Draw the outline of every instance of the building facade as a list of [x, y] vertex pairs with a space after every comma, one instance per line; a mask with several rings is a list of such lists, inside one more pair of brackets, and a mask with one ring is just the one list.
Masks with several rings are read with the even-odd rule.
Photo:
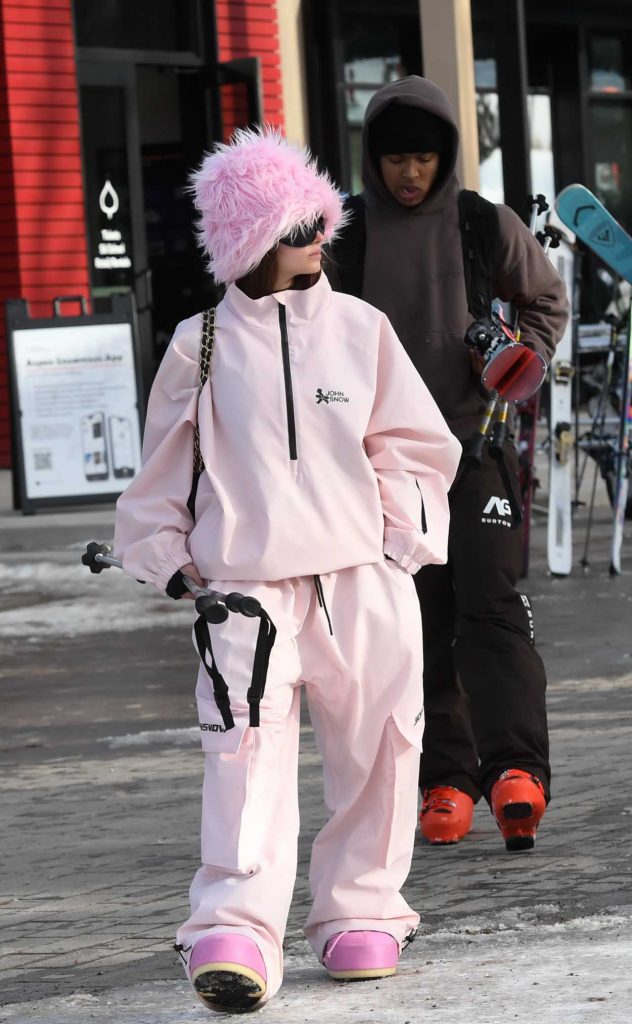
[[[53, 0], [0, 0], [0, 300], [24, 298], [32, 316], [50, 316], [54, 297], [84, 296], [96, 311], [117, 291], [134, 291], [137, 303], [143, 377], [147, 384], [176, 322], [214, 299], [191, 229], [193, 215], [186, 177], [213, 139], [227, 138], [235, 126], [262, 120], [284, 127], [276, 0]], [[3, 317], [0, 321], [0, 466], [9, 466], [11, 458], [8, 373]]]
[[[283, 128], [294, 141], [308, 143], [344, 189], [360, 189], [360, 126], [369, 97], [384, 83], [408, 73], [427, 74], [446, 90], [456, 109], [463, 141], [459, 173], [464, 184], [521, 211], [528, 191], [544, 192], [550, 198], [565, 185], [578, 180], [595, 190], [628, 229], [632, 229], [632, 2], [626, 0], [376, 0], [103, 0], [0, 0], [0, 300], [25, 298], [33, 316], [49, 315], [54, 297], [85, 296], [91, 309], [105, 308], [114, 292], [133, 291], [138, 311], [143, 381], [147, 387], [176, 322], [212, 302], [215, 293], [195, 244], [186, 176], [213, 140], [228, 137], [235, 126], [264, 121]], [[9, 395], [4, 320], [0, 316], [0, 467], [11, 462]]]

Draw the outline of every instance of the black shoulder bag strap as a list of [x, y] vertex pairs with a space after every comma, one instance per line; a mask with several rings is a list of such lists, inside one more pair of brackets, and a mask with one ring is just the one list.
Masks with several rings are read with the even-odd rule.
[[[200, 395], [209, 376], [212, 358], [215, 336], [215, 308], [213, 307], [204, 311], [202, 315], [202, 328], [200, 345], [199, 372], [198, 409]], [[195, 502], [200, 476], [204, 468], [204, 463], [200, 448], [199, 429], [199, 412], [194, 432], [193, 453], [193, 472], [191, 490], [187, 502], [187, 506], [193, 519], [195, 519]]]
[[[260, 622], [255, 651], [251, 684], [247, 693], [250, 726], [256, 727], [260, 724], [259, 705], [265, 691], [269, 661], [276, 637], [276, 628], [263, 607], [259, 614]], [[227, 731], [235, 726], [230, 706], [228, 686], [218, 668], [213, 653], [211, 635], [208, 622], [200, 615], [194, 625], [194, 636], [200, 659], [212, 682], [215, 701]], [[215, 307], [203, 312], [202, 331], [200, 349], [200, 370], [199, 397], [210, 373], [215, 337]], [[194, 519], [195, 499], [200, 476], [204, 469], [204, 462], [200, 446], [198, 417], [194, 437], [193, 483], [187, 504]]]
[[489, 316], [494, 296], [494, 284], [500, 256], [500, 231], [498, 213], [495, 205], [482, 197], [476, 191], [462, 190], [459, 195], [459, 218], [463, 255], [466, 294], [469, 311], [475, 319]]
[[[500, 230], [498, 214], [495, 205], [482, 197], [476, 191], [462, 190], [459, 195], [459, 218], [463, 255], [464, 276], [468, 308], [475, 320], [488, 317], [492, 307], [497, 268], [500, 260]], [[517, 526], [522, 520], [522, 512], [504, 458], [503, 447], [488, 449], [498, 465], [499, 472], [508, 498], [512, 514], [512, 525]]]

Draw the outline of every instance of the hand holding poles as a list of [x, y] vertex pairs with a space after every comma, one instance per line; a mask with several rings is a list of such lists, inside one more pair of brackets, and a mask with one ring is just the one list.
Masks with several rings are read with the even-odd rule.
[[[235, 592], [226, 594], [204, 587], [200, 587], [189, 577], [185, 575], [183, 581], [188, 590], [194, 595], [196, 611], [209, 623], [220, 623], [226, 620], [230, 612], [238, 613], [251, 618], [257, 617], [261, 612], [261, 605], [257, 599]], [[110, 567], [122, 568], [121, 561], [111, 556], [111, 548], [106, 544], [99, 544], [93, 541], [89, 543], [82, 557], [82, 563], [90, 569], [91, 573], [98, 574]]]

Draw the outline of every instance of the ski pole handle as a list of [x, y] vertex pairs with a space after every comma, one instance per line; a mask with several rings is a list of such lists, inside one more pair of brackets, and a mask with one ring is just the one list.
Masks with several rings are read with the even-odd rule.
[[530, 219], [529, 228], [532, 234], [535, 234], [535, 228], [538, 217], [549, 209], [549, 206], [544, 195], [542, 194], [538, 194], [536, 195], [529, 195], [527, 198], [527, 203], [530, 210]]
[[88, 544], [85, 552], [82, 556], [82, 564], [88, 567], [93, 574], [98, 574], [107, 568], [112, 567], [122, 568], [122, 563], [111, 556], [111, 549], [109, 545], [105, 544], [99, 544], [93, 541]]
[[[233, 591], [227, 595], [221, 592], [200, 586], [190, 577], [184, 574], [183, 581], [186, 587], [194, 597], [196, 610], [209, 622], [216, 623], [225, 621], [230, 611], [251, 618], [258, 617], [261, 613], [261, 604], [256, 598]], [[82, 557], [82, 563], [90, 569], [91, 573], [98, 574], [108, 567], [122, 568], [122, 562], [112, 556], [110, 545], [93, 542], [89, 543]]]
[[236, 592], [232, 592], [225, 596], [225, 602], [227, 607], [230, 611], [239, 613], [247, 617], [256, 617], [260, 615], [261, 611], [261, 604], [256, 598]]
[[201, 613], [202, 606], [207, 611], [213, 606], [219, 605], [227, 610], [223, 618], [212, 621], [224, 621], [229, 611], [235, 613], [241, 614], [247, 617], [257, 617], [261, 611], [261, 604], [257, 599], [237, 592], [227, 594], [204, 587], [199, 587], [190, 577], [183, 575], [183, 581], [188, 590], [196, 597], [196, 608]]
[[561, 240], [563, 236], [560, 230], [551, 225], [547, 225], [544, 229], [536, 234], [536, 238], [540, 243], [545, 254], [547, 254], [550, 248], [558, 248]]

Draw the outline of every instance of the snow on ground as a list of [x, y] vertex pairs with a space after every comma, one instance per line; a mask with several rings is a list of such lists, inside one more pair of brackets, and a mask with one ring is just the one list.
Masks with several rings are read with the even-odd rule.
[[[632, 918], [623, 913], [542, 926], [535, 918], [520, 931], [507, 910], [506, 931], [497, 929], [497, 918], [469, 922], [470, 929], [447, 930], [418, 938], [403, 957], [396, 978], [353, 984], [336, 983], [327, 978], [304, 944], [286, 957], [286, 978], [280, 993], [255, 1016], [268, 1024], [305, 1024], [320, 1021], [332, 1024], [511, 1024], [626, 1024], [630, 1019], [630, 964], [632, 956]], [[113, 990], [97, 995], [80, 993], [67, 997], [4, 1007], [0, 1012], [0, 1020], [12, 1024], [193, 1024], [228, 1018], [209, 1013], [198, 1003], [185, 982], [167, 981]]]
[[187, 728], [176, 728], [144, 731], [117, 736], [111, 736], [102, 738], [97, 741], [107, 745], [109, 749], [114, 750], [130, 747], [159, 745], [160, 746], [187, 746], [192, 745], [199, 746], [200, 736], [200, 730], [198, 726]]
[[150, 585], [141, 586], [120, 570], [113, 567], [95, 576], [79, 563], [71, 565], [42, 561], [22, 564], [0, 564], [0, 597], [3, 609], [0, 613], [0, 634], [5, 638], [26, 638], [28, 642], [37, 643], [48, 639], [108, 632], [128, 632], [159, 625], [163, 627], [178, 628], [192, 624], [194, 609], [191, 601], [175, 602], [163, 596]]

